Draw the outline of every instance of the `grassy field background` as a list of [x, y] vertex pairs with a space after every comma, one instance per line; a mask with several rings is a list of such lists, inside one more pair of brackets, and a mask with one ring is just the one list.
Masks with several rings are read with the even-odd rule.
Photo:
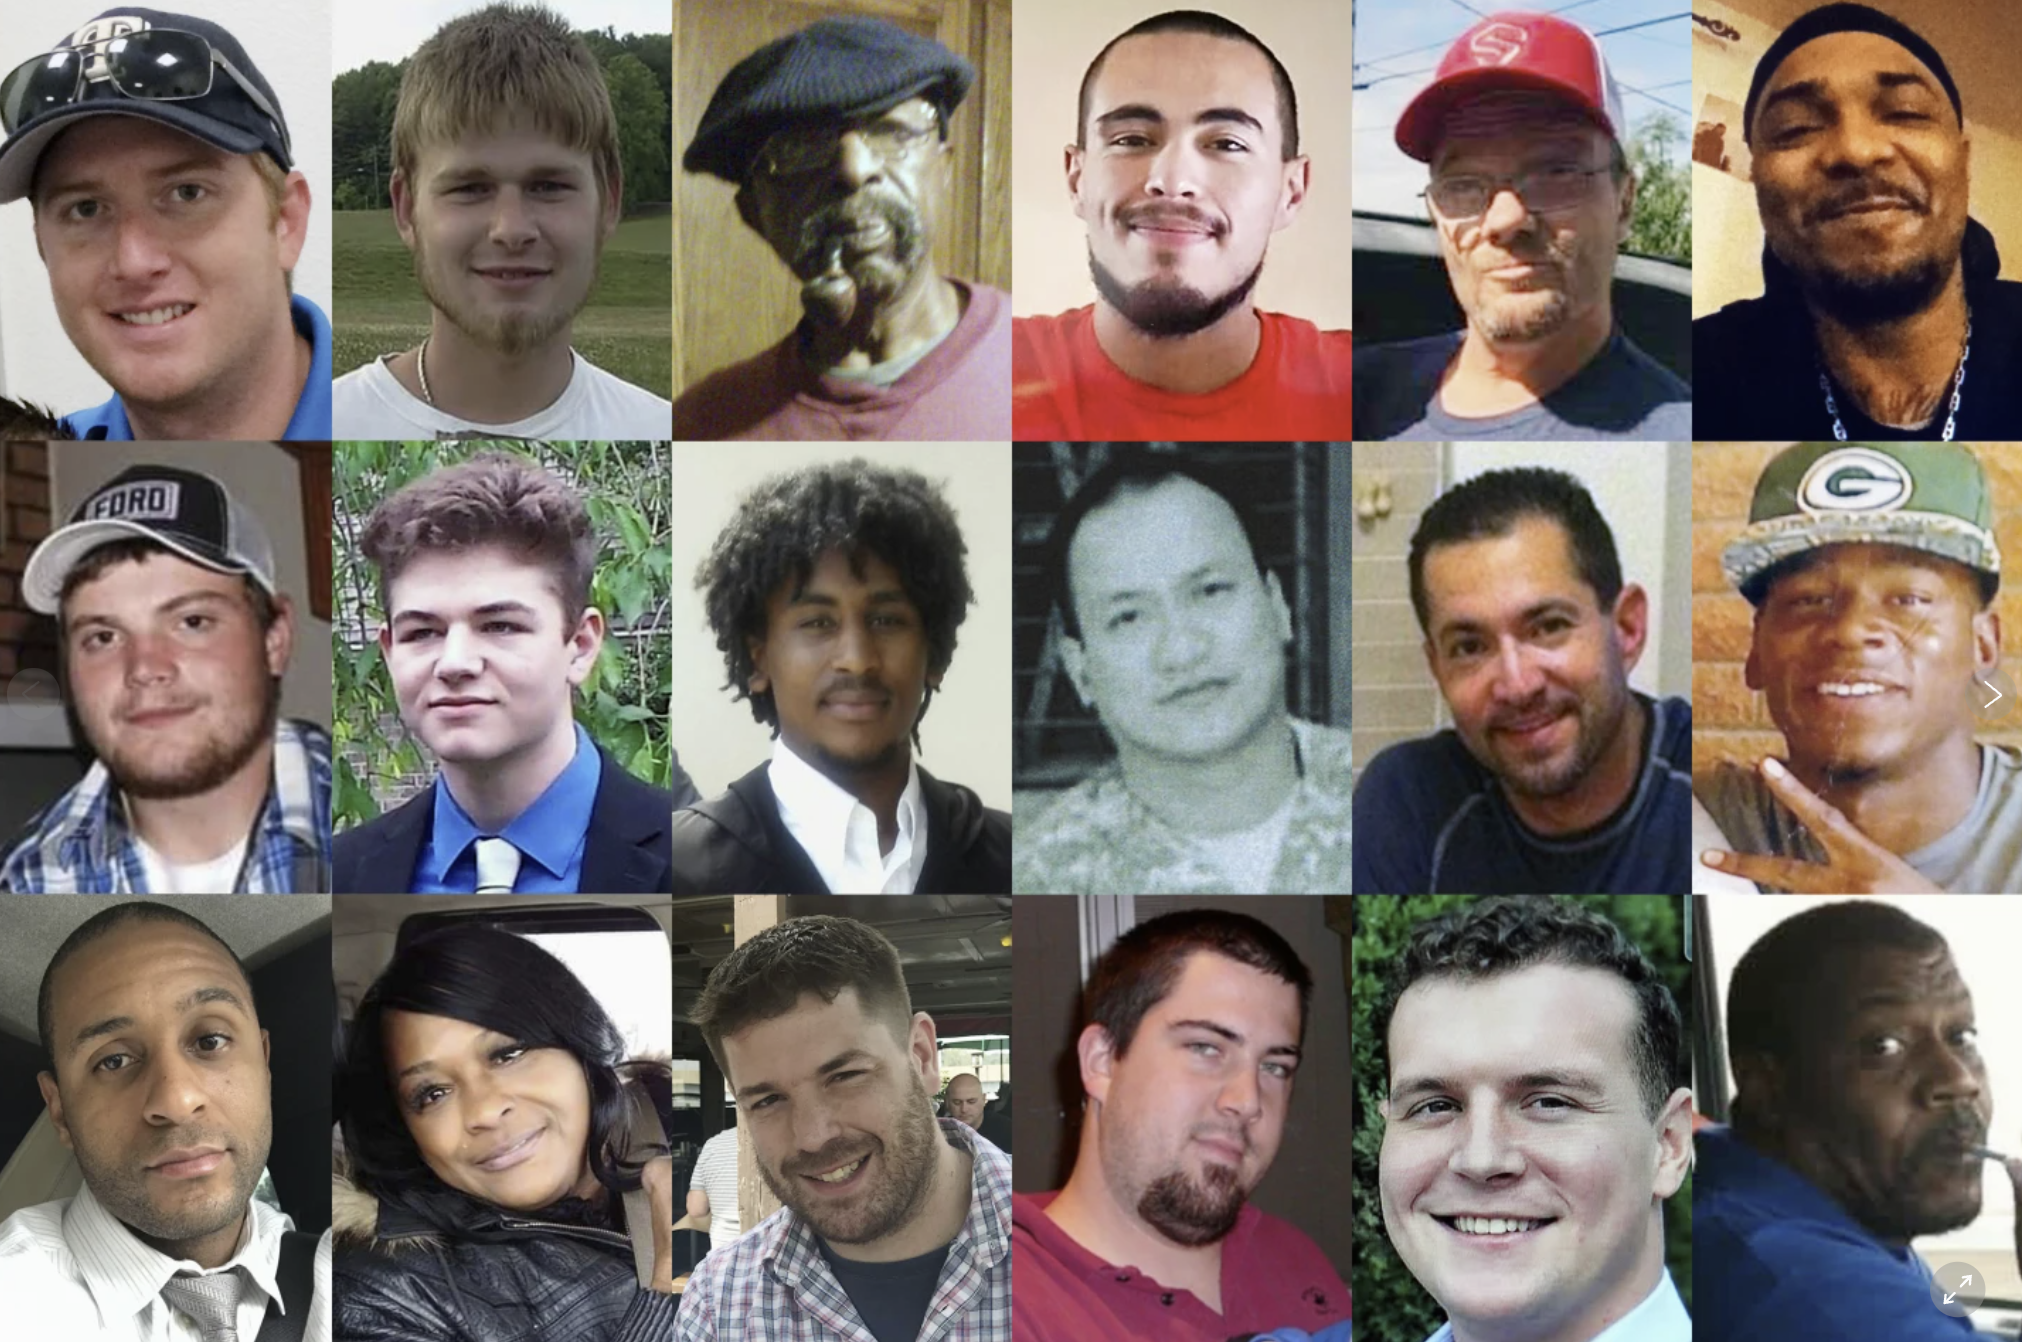
[[[585, 358], [619, 378], [672, 399], [671, 280], [671, 220], [665, 208], [623, 221], [605, 247], [596, 288], [574, 324], [573, 345]], [[393, 225], [391, 211], [341, 211], [333, 213], [334, 330], [333, 371], [340, 376], [373, 358], [417, 345], [429, 328], [430, 307], [414, 279], [412, 258]]]

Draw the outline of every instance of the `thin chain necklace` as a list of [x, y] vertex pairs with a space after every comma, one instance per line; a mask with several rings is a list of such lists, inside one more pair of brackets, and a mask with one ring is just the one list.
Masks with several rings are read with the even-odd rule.
[[417, 374], [424, 400], [431, 408], [435, 404], [429, 388], [425, 365], [425, 354], [430, 338], [425, 336], [419, 348], [417, 356]]
[[[1970, 306], [1968, 306], [1962, 351], [1953, 382], [1948, 414], [1942, 433], [1942, 440], [1948, 442], [1953, 440], [1956, 424], [1956, 417], [1961, 404], [1963, 383], [1970, 351], [1970, 341], [1972, 332]], [[1847, 441], [1847, 435], [1836, 406], [1829, 376], [1821, 364], [1819, 371], [1819, 381], [1836, 440]]]

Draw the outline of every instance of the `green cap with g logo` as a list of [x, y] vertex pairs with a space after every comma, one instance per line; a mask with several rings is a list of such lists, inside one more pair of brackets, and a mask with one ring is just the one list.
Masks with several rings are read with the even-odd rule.
[[1951, 443], [1823, 443], [1799, 443], [1778, 454], [1765, 468], [1755, 489], [1748, 527], [1726, 546], [1721, 559], [1725, 575], [1751, 603], [1761, 603], [1766, 574], [1780, 562], [1810, 549], [1833, 544], [1874, 543], [1898, 545], [1948, 558], [1999, 579], [2000, 555], [1993, 531], [1993, 503], [1985, 472], [1970, 449]]

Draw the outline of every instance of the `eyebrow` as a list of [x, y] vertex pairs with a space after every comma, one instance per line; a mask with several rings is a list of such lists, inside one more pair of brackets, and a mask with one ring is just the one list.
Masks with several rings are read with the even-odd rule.
[[[224, 170], [225, 163], [221, 155], [192, 155], [159, 167], [146, 170], [141, 176], [150, 179], [159, 180], [196, 172], [218, 172]], [[104, 191], [112, 179], [94, 172], [68, 178], [58, 178], [43, 191], [44, 198], [49, 199], [63, 194]]]
[[[1518, 614], [1518, 623], [1528, 623], [1550, 614], [1563, 614], [1577, 616], [1581, 613], [1579, 604], [1563, 598], [1550, 598], [1526, 608]], [[1439, 627], [1438, 638], [1456, 632], [1478, 632], [1487, 627], [1483, 622], [1472, 620], [1457, 620]]]
[[[858, 1063], [866, 1063], [876, 1067], [878, 1059], [866, 1050], [859, 1048], [852, 1048], [837, 1055], [816, 1069], [816, 1077], [823, 1077]], [[753, 1096], [780, 1091], [782, 1087], [778, 1083], [767, 1080], [752, 1083], [737, 1089], [735, 1096], [741, 1102]]]
[[[474, 609], [471, 614], [478, 617], [501, 614], [518, 614], [533, 616], [537, 614], [535, 607], [515, 600], [502, 600], [484, 604]], [[443, 618], [434, 612], [423, 609], [408, 608], [398, 612], [393, 619], [394, 624], [416, 620], [441, 623]]]
[[[1171, 1022], [1167, 1028], [1169, 1034], [1188, 1029], [1194, 1029], [1209, 1032], [1235, 1044], [1244, 1044], [1247, 1040], [1239, 1031], [1218, 1022], [1202, 1019], [1190, 1019]], [[1301, 1049], [1296, 1045], [1281, 1044], [1264, 1049], [1264, 1056], [1289, 1056], [1298, 1060], [1302, 1055]]]
[[[1810, 79], [1794, 83], [1772, 93], [1764, 100], [1757, 114], [1758, 121], [1773, 108], [1786, 102], [1801, 101], [1823, 105], [1832, 101], [1827, 95], [1827, 88], [1823, 79]], [[1924, 76], [1912, 71], [1881, 71], [1876, 74], [1876, 84], [1884, 90], [1905, 87], [1916, 87], [1932, 92], [1932, 86]]]
[[[237, 994], [224, 986], [210, 986], [194, 990], [173, 1004], [173, 1010], [177, 1015], [186, 1014], [196, 1006], [220, 1003], [229, 1004], [250, 1015], [251, 1013]], [[72, 1039], [69, 1050], [73, 1053], [94, 1040], [132, 1028], [135, 1024], [135, 1017], [121, 1015], [104, 1019], [81, 1028]]]
[[[1159, 110], [1146, 104], [1126, 104], [1096, 116], [1095, 121], [1098, 128], [1106, 130], [1114, 124], [1124, 122], [1147, 122], [1163, 126], [1168, 120]], [[1246, 126], [1261, 135], [1266, 129], [1255, 116], [1239, 108], [1229, 107], [1217, 107], [1203, 110], [1193, 118], [1193, 124], [1198, 125], [1221, 123], [1232, 123]]]
[[[1107, 592], [1097, 598], [1098, 602], [1112, 605], [1145, 598], [1153, 593], [1152, 588], [1130, 588]], [[1213, 560], [1197, 566], [1178, 577], [1176, 582], [1183, 583], [1223, 572], [1227, 566], [1223, 560]]]
[[[228, 605], [235, 604], [238, 594], [206, 589], [180, 595], [157, 605], [152, 614], [169, 614], [190, 606], [220, 603]], [[89, 624], [102, 624], [118, 627], [119, 622], [107, 613], [88, 611], [76, 616], [67, 622], [72, 629]]]
[[[478, 1052], [484, 1052], [492, 1048], [494, 1040], [502, 1040], [509, 1043], [517, 1042], [495, 1030], [483, 1029], [478, 1036]], [[436, 1068], [435, 1059], [429, 1058], [416, 1062], [401, 1070], [395, 1077], [396, 1083], [404, 1080], [411, 1075]]]
[[[1563, 1070], [1524, 1073], [1510, 1079], [1510, 1085], [1517, 1089], [1553, 1089], [1573, 1091], [1592, 1096], [1605, 1095], [1605, 1087], [1597, 1080], [1583, 1073]], [[1411, 1077], [1391, 1090], [1390, 1098], [1394, 1101], [1430, 1094], [1453, 1094], [1464, 1088], [1448, 1077]]]

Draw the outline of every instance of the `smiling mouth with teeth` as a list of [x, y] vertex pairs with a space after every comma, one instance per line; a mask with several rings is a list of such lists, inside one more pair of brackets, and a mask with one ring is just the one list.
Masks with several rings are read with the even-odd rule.
[[1478, 1236], [1499, 1236], [1521, 1234], [1543, 1227], [1551, 1223], [1551, 1219], [1521, 1219], [1460, 1216], [1456, 1217], [1437, 1217], [1441, 1222], [1465, 1235]]
[[1831, 697], [1854, 698], [1883, 694], [1888, 687], [1873, 682], [1857, 681], [1855, 682], [1827, 682], [1819, 684], [1816, 689], [1819, 694]]
[[834, 1184], [846, 1181], [854, 1175], [867, 1157], [866, 1155], [847, 1165], [825, 1174], [806, 1176], [815, 1181]]
[[180, 318], [192, 310], [194, 305], [178, 304], [143, 312], [123, 313], [114, 314], [124, 323], [139, 325], [160, 325]]

